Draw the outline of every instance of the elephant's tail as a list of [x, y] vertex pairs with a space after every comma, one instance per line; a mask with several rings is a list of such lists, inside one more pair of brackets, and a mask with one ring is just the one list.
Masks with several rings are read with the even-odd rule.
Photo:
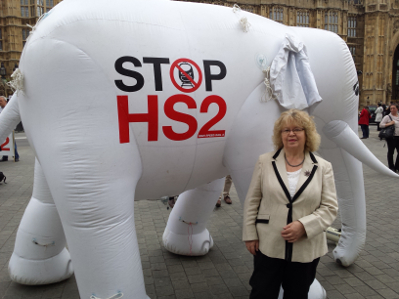
[[20, 118], [20, 114], [18, 102], [18, 97], [17, 92], [10, 100], [8, 104], [5, 107], [0, 113], [0, 145], [4, 141], [21, 120]]
[[346, 151], [354, 157], [366, 165], [378, 172], [384, 175], [392, 177], [398, 178], [399, 176], [388, 168], [379, 160], [378, 160], [364, 144], [349, 126], [348, 124], [340, 120], [336, 120], [330, 122], [324, 126], [323, 130], [324, 134], [338, 146]]

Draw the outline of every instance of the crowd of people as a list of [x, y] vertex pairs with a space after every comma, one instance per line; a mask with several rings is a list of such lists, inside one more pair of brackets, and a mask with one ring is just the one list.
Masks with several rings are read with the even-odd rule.
[[[386, 138], [387, 148], [388, 148], [387, 155], [388, 166], [391, 170], [395, 172], [399, 172], [399, 124], [398, 105], [392, 101], [388, 106], [382, 103], [378, 103], [378, 106], [374, 112], [377, 131], [380, 131], [385, 128], [389, 126], [394, 126], [394, 136], [391, 138]], [[370, 120], [372, 116], [368, 106], [364, 105], [361, 110], [359, 114], [359, 124], [362, 131], [362, 135], [361, 139], [365, 139], [369, 138], [369, 130]], [[396, 154], [395, 164], [394, 162], [394, 154], [396, 149]]]

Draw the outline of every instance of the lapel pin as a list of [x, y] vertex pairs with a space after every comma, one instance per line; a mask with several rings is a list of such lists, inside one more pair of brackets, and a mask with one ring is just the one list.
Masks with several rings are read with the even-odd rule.
[[308, 177], [310, 176], [310, 171], [308, 170], [307, 169], [304, 173], [305, 176]]

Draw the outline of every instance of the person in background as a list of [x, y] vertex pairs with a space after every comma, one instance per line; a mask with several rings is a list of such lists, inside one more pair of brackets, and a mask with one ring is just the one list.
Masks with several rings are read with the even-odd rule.
[[[388, 148], [387, 156], [388, 166], [393, 172], [399, 171], [399, 118], [397, 105], [393, 104], [389, 106], [390, 110], [390, 114], [384, 117], [379, 125], [382, 129], [393, 124], [395, 127], [394, 137], [390, 139], [386, 139], [387, 144]], [[393, 159], [395, 148], [397, 153], [395, 164], [393, 163]]]
[[281, 285], [284, 290], [284, 299], [307, 299], [309, 289], [315, 278], [317, 266], [321, 257], [328, 252], [327, 241], [325, 231], [333, 222], [336, 217], [338, 208], [334, 177], [331, 163], [313, 154], [318, 148], [320, 143], [320, 136], [317, 132], [314, 121], [306, 112], [294, 109], [282, 113], [279, 119], [275, 122], [273, 140], [276, 151], [261, 155], [256, 163], [248, 192], [244, 203], [243, 220], [243, 240], [249, 252], [254, 255], [254, 270], [249, 282], [252, 287], [250, 299], [278, 299]]
[[360, 139], [365, 139], [369, 138], [369, 121], [371, 116], [367, 106], [363, 106], [363, 108], [360, 114], [359, 121], [359, 125], [361, 126], [363, 137]]
[[225, 179], [224, 189], [223, 189], [222, 193], [219, 198], [216, 204], [216, 207], [220, 207], [221, 205], [221, 201], [222, 197], [227, 204], [232, 204], [232, 201], [229, 195], [230, 190], [232, 183], [232, 179], [230, 175], [227, 175]]
[[386, 106], [384, 112], [384, 116], [387, 115], [391, 114], [390, 113], [390, 106], [395, 104], [391, 101], [389, 105]]
[[382, 104], [380, 103], [378, 103], [378, 106], [376, 110], [375, 111], [375, 121], [377, 125], [377, 131], [379, 131], [382, 129], [379, 126], [380, 123], [382, 119], [384, 110], [383, 109]]
[[[5, 97], [4, 96], [0, 96], [0, 114], [3, 109], [4, 109], [7, 104], [7, 101]], [[16, 142], [14, 140], [15, 154], [15, 162], [19, 162], [19, 154], [18, 154]], [[8, 161], [8, 156], [3, 156], [0, 162], [3, 162]]]
[[387, 115], [385, 113], [386, 109], [387, 111], [387, 105], [386, 107], [385, 103], [382, 103], [383, 112], [383, 116]]

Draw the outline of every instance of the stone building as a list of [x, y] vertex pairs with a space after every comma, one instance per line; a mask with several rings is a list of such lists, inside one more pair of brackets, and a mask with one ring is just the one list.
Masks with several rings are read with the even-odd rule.
[[196, 1], [186, 0], [192, 2], [210, 3], [232, 7], [236, 2], [244, 10], [258, 14], [289, 26], [298, 26], [318, 28], [332, 31], [336, 33], [346, 42], [354, 60], [358, 72], [360, 88], [360, 104], [375, 104], [381, 102], [399, 101], [399, 0], [278, 0], [239, 0], [235, 1], [225, 0], [212, 1], [202, 0]]
[[[360, 103], [374, 104], [380, 102], [399, 101], [399, 0], [259, 0], [215, 0], [185, 0], [193, 2], [210, 3], [227, 6], [232, 6], [236, 3], [243, 9], [291, 26], [313, 27], [333, 31], [346, 41], [352, 55], [359, 74], [360, 94]], [[9, 77], [18, 65], [21, 53], [30, 29], [27, 24], [33, 26], [40, 16], [62, 0], [0, 0], [0, 73], [3, 79]]]
[[0, 94], [7, 95], [12, 92], [4, 85], [5, 80], [10, 80], [10, 76], [18, 65], [22, 50], [31, 29], [28, 25], [34, 26], [39, 18], [62, 0], [0, 0], [0, 73], [1, 77], [0, 84]]

